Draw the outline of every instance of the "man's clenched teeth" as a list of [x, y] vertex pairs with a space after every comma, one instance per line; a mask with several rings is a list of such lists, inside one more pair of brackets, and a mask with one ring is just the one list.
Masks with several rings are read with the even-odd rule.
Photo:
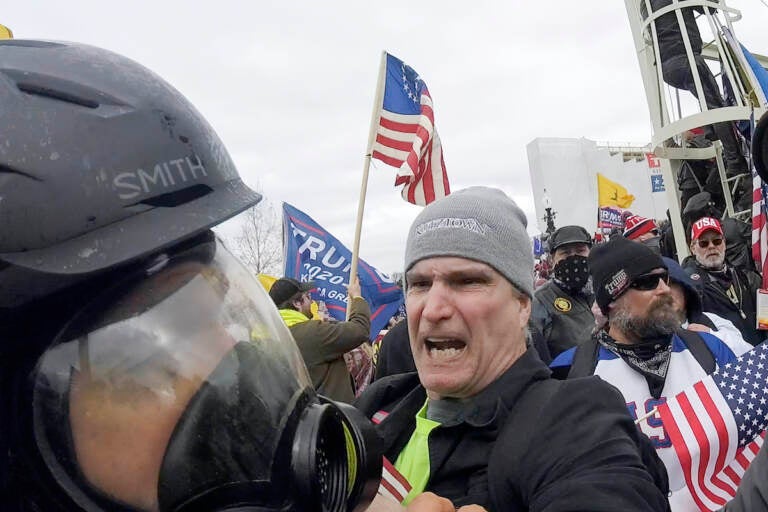
[[425, 338], [425, 344], [430, 356], [435, 358], [448, 359], [460, 355], [466, 348], [466, 343], [459, 340], [448, 338]]

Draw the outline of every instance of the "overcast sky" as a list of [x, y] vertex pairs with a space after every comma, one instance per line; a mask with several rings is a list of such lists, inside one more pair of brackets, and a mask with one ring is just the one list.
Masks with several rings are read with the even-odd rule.
[[[598, 141], [644, 144], [650, 140], [651, 124], [624, 3], [619, 0], [522, 0], [461, 2], [349, 1], [220, 1], [135, 0], [131, 2], [8, 0], [0, 11], [0, 22], [10, 27], [17, 38], [40, 38], [79, 41], [107, 48], [133, 58], [155, 71], [184, 93], [212, 124], [226, 144], [246, 183], [261, 190], [278, 211], [283, 200], [304, 211], [348, 246], [352, 246], [362, 170], [381, 50], [387, 50], [413, 67], [427, 83], [435, 105], [435, 124], [440, 134], [452, 190], [478, 184], [500, 187], [513, 197], [536, 224], [525, 145], [537, 137], [584, 137]], [[400, 271], [408, 226], [421, 208], [405, 203], [393, 187], [394, 171], [375, 161], [370, 174], [360, 257], [386, 272]], [[744, 19], [733, 26], [741, 42], [753, 52], [768, 54], [768, 8], [759, 0], [730, 0], [728, 5], [742, 10]], [[237, 231], [229, 222], [224, 233]]]

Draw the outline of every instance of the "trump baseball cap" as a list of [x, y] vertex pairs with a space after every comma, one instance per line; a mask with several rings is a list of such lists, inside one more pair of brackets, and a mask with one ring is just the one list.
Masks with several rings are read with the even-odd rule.
[[704, 232], [712, 230], [723, 236], [723, 232], [719, 221], [712, 217], [703, 217], [692, 223], [691, 240], [697, 240]]

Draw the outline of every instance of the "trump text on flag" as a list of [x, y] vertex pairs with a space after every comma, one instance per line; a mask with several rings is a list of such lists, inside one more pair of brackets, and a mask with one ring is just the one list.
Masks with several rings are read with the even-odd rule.
[[[351, 259], [351, 251], [305, 213], [288, 204], [283, 204], [283, 221], [285, 264], [284, 276], [294, 278], [304, 282], [312, 281], [315, 285], [312, 295], [312, 299], [324, 302], [330, 315], [337, 320], [344, 320], [346, 315], [346, 305], [348, 301], [346, 286], [350, 281]], [[360, 282], [362, 295], [369, 304], [371, 311], [371, 339], [375, 338], [378, 333], [398, 310], [403, 302], [403, 292], [391, 277], [368, 264], [364, 260], [359, 260], [358, 275]]]

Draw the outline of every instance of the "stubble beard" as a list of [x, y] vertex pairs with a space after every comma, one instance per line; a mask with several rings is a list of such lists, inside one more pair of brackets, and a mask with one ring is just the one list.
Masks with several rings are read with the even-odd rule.
[[721, 270], [723, 266], [725, 258], [724, 253], [718, 253], [717, 255], [707, 256], [702, 256], [700, 260], [697, 257], [697, 260], [701, 266], [705, 269], [710, 270]]
[[649, 309], [645, 317], [636, 317], [623, 310], [615, 311], [610, 320], [611, 326], [631, 337], [644, 340], [669, 336], [675, 332], [681, 325], [679, 313], [674, 310], [672, 297], [658, 297], [655, 302]]

